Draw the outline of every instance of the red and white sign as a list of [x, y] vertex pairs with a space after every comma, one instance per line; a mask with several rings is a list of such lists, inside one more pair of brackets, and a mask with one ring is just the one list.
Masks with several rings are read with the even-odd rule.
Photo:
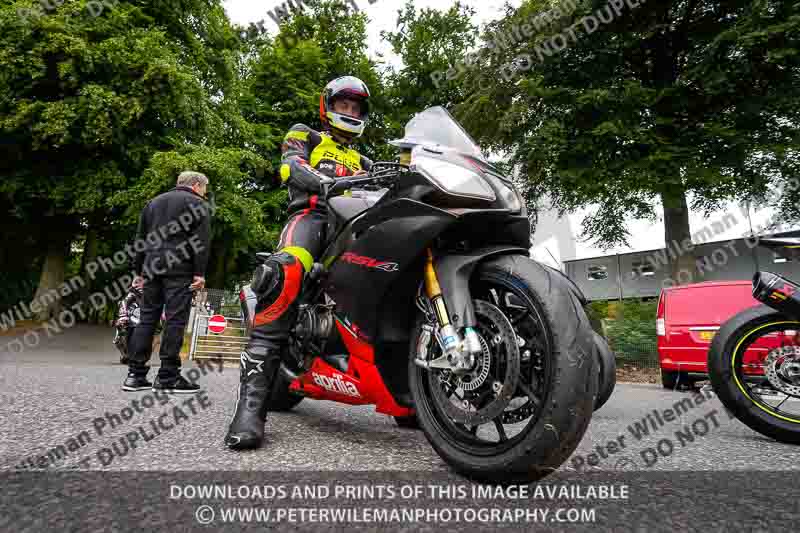
[[218, 334], [224, 332], [227, 326], [227, 322], [225, 318], [221, 315], [215, 315], [210, 317], [208, 323], [208, 329], [211, 333]]

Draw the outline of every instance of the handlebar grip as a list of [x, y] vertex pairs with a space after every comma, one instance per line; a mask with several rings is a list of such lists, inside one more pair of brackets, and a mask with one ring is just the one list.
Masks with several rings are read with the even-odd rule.
[[328, 196], [332, 196], [339, 193], [343, 192], [348, 189], [352, 188], [352, 182], [349, 180], [339, 180], [328, 190]]

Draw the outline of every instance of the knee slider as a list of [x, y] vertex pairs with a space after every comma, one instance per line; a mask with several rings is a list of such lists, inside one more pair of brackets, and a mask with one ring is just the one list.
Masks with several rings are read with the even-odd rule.
[[286, 269], [303, 269], [302, 265], [298, 259], [292, 254], [285, 252], [280, 252], [270, 256], [263, 264], [259, 265], [254, 273], [253, 280], [251, 283], [251, 287], [258, 297], [260, 301], [268, 301], [279, 293], [283, 287], [286, 275]]
[[271, 259], [266, 262], [258, 266], [254, 272], [253, 279], [250, 286], [260, 300], [267, 298], [282, 286], [284, 274], [282, 266]]

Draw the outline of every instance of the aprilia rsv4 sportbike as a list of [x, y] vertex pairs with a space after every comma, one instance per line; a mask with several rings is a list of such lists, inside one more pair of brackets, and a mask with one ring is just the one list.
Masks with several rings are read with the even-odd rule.
[[[401, 426], [419, 425], [438, 454], [464, 476], [494, 482], [531, 482], [555, 470], [573, 453], [588, 425], [595, 405], [601, 405], [613, 390], [614, 359], [604, 340], [593, 331], [583, 307], [586, 302], [577, 287], [561, 273], [530, 260], [530, 223], [523, 203], [513, 184], [489, 162], [463, 128], [442, 108], [432, 108], [415, 116], [406, 127], [405, 139], [391, 143], [411, 151], [410, 165], [376, 162], [367, 176], [323, 180], [323, 187], [330, 218], [327, 249], [304, 281], [299, 315], [278, 387], [270, 400], [270, 410], [287, 410], [305, 398], [330, 400], [352, 405], [375, 404], [377, 412], [393, 416]], [[241, 294], [244, 316], [253, 317], [257, 297], [249, 286]]]
[[[708, 370], [713, 389], [728, 411], [753, 430], [782, 442], [800, 444], [800, 287], [784, 277], [768, 272], [756, 272], [753, 279], [753, 297], [765, 305], [749, 308], [735, 315], [722, 325], [712, 341], [708, 355]], [[796, 251], [800, 248], [800, 238], [768, 237], [759, 239], [760, 245], [776, 250], [780, 248], [782, 254], [797, 257]]]

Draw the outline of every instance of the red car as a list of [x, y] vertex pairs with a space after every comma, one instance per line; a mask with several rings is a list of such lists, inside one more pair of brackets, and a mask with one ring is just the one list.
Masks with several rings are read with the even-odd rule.
[[[712, 339], [722, 323], [744, 309], [762, 304], [752, 297], [752, 280], [707, 282], [662, 289], [659, 299], [656, 324], [657, 343], [663, 386], [674, 390], [678, 385], [707, 378], [707, 352]], [[761, 362], [770, 349], [789, 343], [794, 343], [795, 339], [782, 339], [776, 334], [759, 339], [746, 353], [746, 360], [751, 359], [750, 371], [755, 375], [763, 375], [763, 366]], [[795, 335], [795, 332], [782, 332], [780, 336]]]

